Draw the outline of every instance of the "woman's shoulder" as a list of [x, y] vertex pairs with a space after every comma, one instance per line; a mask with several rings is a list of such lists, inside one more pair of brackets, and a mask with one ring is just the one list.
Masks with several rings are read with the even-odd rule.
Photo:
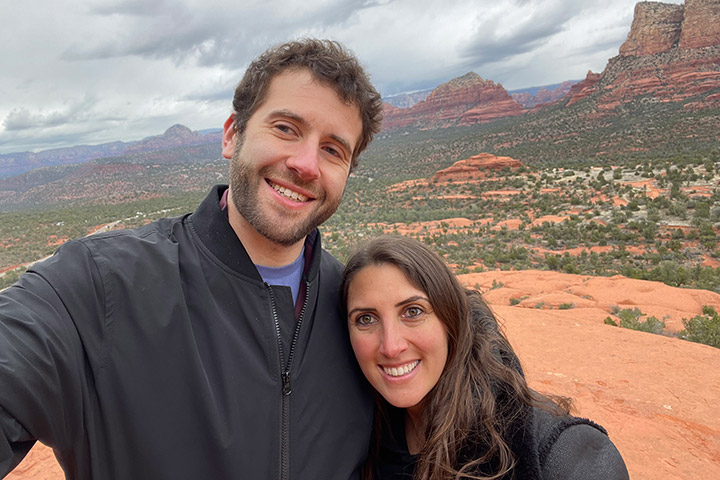
[[588, 419], [566, 415], [555, 415], [538, 408], [533, 408], [533, 427], [537, 444], [539, 461], [544, 480], [625, 480], [629, 478], [625, 464], [619, 452], [602, 426]]

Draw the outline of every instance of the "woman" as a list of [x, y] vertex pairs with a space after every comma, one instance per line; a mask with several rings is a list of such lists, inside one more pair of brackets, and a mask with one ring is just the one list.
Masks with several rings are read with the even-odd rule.
[[568, 401], [555, 402], [529, 389], [514, 351], [498, 328], [496, 320], [479, 293], [464, 289], [440, 257], [419, 242], [405, 237], [381, 237], [371, 241], [349, 259], [342, 280], [342, 297], [347, 310], [350, 339], [361, 369], [378, 394], [374, 438], [366, 471], [366, 478], [385, 479], [404, 478], [427, 479], [628, 479], [623, 460], [602, 427], [590, 421], [568, 415]]

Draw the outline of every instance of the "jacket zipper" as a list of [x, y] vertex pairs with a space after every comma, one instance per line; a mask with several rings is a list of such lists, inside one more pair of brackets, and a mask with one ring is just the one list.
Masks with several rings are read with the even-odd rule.
[[277, 312], [276, 303], [274, 293], [270, 285], [265, 283], [270, 295], [276, 338], [278, 345], [282, 384], [281, 440], [280, 465], [280, 480], [290, 480], [290, 433], [289, 429], [290, 403], [290, 395], [292, 391], [290, 380], [291, 370], [294, 353], [308, 302], [309, 282], [305, 281], [305, 293], [303, 305], [298, 319], [296, 323], [288, 355], [287, 363], [285, 363], [284, 358], [280, 328], [280, 321]]

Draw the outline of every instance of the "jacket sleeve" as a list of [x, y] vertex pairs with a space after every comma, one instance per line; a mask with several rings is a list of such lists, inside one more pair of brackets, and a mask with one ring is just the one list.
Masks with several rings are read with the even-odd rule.
[[83, 405], [88, 397], [87, 359], [84, 345], [71, 313], [100, 316], [102, 311], [96, 286], [100, 276], [85, 246], [80, 243], [73, 243], [45, 262], [30, 270], [14, 285], [0, 294], [0, 478], [4, 476], [16, 466], [37, 440], [53, 447], [62, 464], [63, 451], [68, 450], [83, 436]]
[[605, 433], [588, 424], [577, 424], [564, 429], [551, 446], [542, 464], [542, 479], [547, 480], [628, 480], [629, 476], [624, 462], [618, 450]]

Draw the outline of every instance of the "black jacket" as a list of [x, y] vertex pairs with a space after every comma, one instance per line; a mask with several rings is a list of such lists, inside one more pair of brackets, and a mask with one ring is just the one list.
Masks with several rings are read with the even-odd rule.
[[[133, 231], [112, 232], [68, 242], [50, 259], [34, 267], [0, 297], [0, 476], [9, 472], [37, 439], [52, 446], [70, 479], [354, 479], [366, 453], [372, 421], [372, 403], [350, 348], [343, 314], [338, 307], [338, 292], [341, 264], [321, 249], [317, 231], [306, 241], [305, 289], [301, 286], [302, 311], [296, 321], [290, 297], [263, 282], [218, 205], [223, 188], [216, 186], [195, 213], [174, 219], [163, 219]], [[282, 340], [281, 330], [293, 332]]]
[[[604, 428], [586, 419], [569, 416], [556, 416], [534, 407], [526, 416], [515, 423], [510, 445], [517, 462], [513, 472], [503, 477], [504, 480], [626, 480], [629, 476], [622, 457], [608, 437]], [[418, 456], [410, 455], [405, 438], [403, 410], [388, 406], [390, 429], [383, 434], [375, 474], [376, 480], [412, 480]], [[481, 455], [477, 445], [471, 443], [461, 453], [466, 462]], [[472, 472], [477, 475], [489, 475], [493, 469], [483, 472]]]

